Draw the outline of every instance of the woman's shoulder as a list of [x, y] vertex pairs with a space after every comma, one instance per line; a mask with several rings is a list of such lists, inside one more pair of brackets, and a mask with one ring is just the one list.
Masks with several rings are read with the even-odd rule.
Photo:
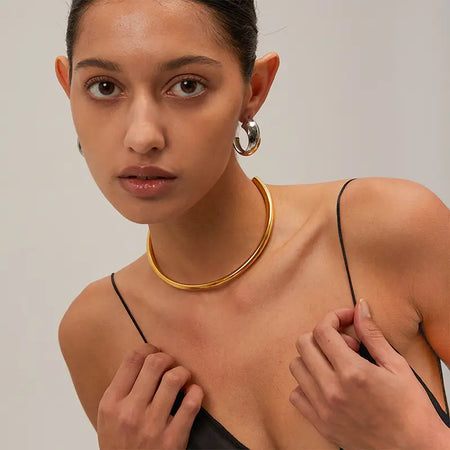
[[[361, 178], [347, 184], [340, 198], [340, 215], [343, 241], [351, 269], [357, 279], [362, 279], [367, 273], [388, 283], [393, 282], [403, 294], [410, 308], [416, 310], [426, 323], [436, 322], [434, 316], [439, 316], [439, 311], [448, 311], [448, 275], [450, 268], [448, 256], [450, 249], [450, 211], [442, 201], [426, 187], [413, 181], [384, 178]], [[347, 180], [296, 188], [298, 196], [309, 191], [314, 192], [314, 198], [319, 201], [318, 209], [324, 211], [329, 230], [334, 233], [336, 229], [336, 206], [338, 196]]]
[[108, 310], [111, 308], [105, 308], [105, 304], [113, 292], [109, 275], [103, 278], [90, 282], [77, 296], [71, 303], [64, 315], [60, 323], [59, 332], [60, 343], [65, 345], [66, 341], [73, 343], [72, 339], [66, 339], [68, 334], [89, 334], [91, 338], [96, 334], [101, 334], [101, 325], [105, 325], [108, 321]]
[[[431, 191], [423, 185], [409, 180], [377, 177], [338, 180], [321, 183], [278, 186], [272, 187], [278, 197], [292, 206], [302, 205], [304, 210], [312, 213], [323, 213], [327, 216], [335, 217], [339, 194], [342, 194], [339, 200], [342, 220], [356, 225], [359, 223], [372, 229], [372, 233], [364, 233], [369, 238], [385, 231], [385, 237], [401, 230], [403, 236], [405, 231], [411, 233], [423, 231], [429, 227], [435, 225], [443, 230], [449, 211], [443, 202]], [[430, 217], [434, 217], [433, 223], [428, 223]], [[407, 225], [408, 230], [402, 229]]]
[[[80, 351], [84, 354], [91, 353], [107, 341], [111, 344], [117, 335], [122, 324], [118, 318], [124, 321], [128, 320], [118, 294], [114, 288], [111, 273], [101, 278], [89, 283], [71, 303], [61, 320], [59, 328], [59, 342], [64, 356]], [[114, 273], [116, 279], [124, 280], [125, 285], [134, 284], [129, 279], [135, 280], [137, 271], [141, 270], [143, 257], [141, 257]]]
[[339, 205], [343, 239], [346, 250], [354, 259], [387, 271], [395, 267], [397, 271], [400, 266], [412, 273], [426, 261], [430, 261], [430, 269], [448, 257], [450, 212], [447, 207], [436, 195], [423, 185], [409, 180], [385, 178], [359, 178], [347, 183], [350, 180], [341, 180], [322, 183], [287, 186], [277, 186], [274, 192], [288, 206], [290, 211], [295, 211], [298, 204], [304, 222], [308, 220], [327, 231], [330, 236], [337, 236], [337, 205], [340, 192]]
[[340, 212], [342, 224], [351, 240], [360, 244], [365, 252], [368, 245], [375, 253], [383, 252], [386, 245], [391, 249], [418, 250], [424, 243], [432, 244], [431, 240], [444, 237], [448, 232], [449, 210], [441, 200], [431, 191], [423, 185], [409, 180], [385, 178], [363, 178], [354, 180], [345, 187], [340, 199]]
[[298, 196], [306, 196], [310, 197], [314, 200], [328, 196], [336, 197], [344, 185], [348, 185], [345, 190], [346, 192], [351, 190], [361, 195], [369, 196], [373, 199], [398, 199], [411, 197], [424, 196], [437, 199], [435, 194], [423, 185], [410, 180], [384, 177], [378, 177], [356, 178], [350, 178], [314, 183], [283, 185], [272, 185], [271, 188], [281, 192], [285, 195], [293, 197]]
[[[71, 303], [61, 320], [59, 332], [61, 337], [70, 332], [90, 332], [97, 335], [103, 335], [102, 327], [110, 330], [112, 319], [113, 321], [118, 310], [121, 313], [123, 308], [120, 303], [112, 282], [112, 275], [108, 274], [101, 278], [88, 283]], [[130, 278], [136, 278], [136, 272], [142, 269], [144, 257], [140, 256], [139, 258], [119, 270], [114, 274], [115, 278], [120, 277], [126, 280]]]
[[291, 195], [298, 200], [303, 195], [311, 195], [311, 204], [316, 203], [320, 224], [337, 241], [337, 201], [340, 191], [340, 213], [342, 238], [353, 279], [359, 281], [358, 285], [364, 280], [376, 280], [390, 286], [395, 286], [396, 297], [395, 306], [397, 312], [407, 313], [411, 317], [418, 316], [428, 340], [445, 361], [449, 362], [448, 336], [441, 331], [448, 328], [449, 303], [448, 298], [448, 274], [450, 270], [450, 211], [434, 193], [421, 184], [407, 180], [384, 178], [360, 178], [346, 184], [348, 179], [312, 185], [300, 185], [292, 188]]

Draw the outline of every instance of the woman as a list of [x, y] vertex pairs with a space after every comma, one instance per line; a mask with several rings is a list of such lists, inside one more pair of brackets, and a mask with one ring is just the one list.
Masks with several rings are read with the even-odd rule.
[[[71, 103], [80, 149], [101, 192], [121, 214], [133, 222], [149, 225], [148, 252], [112, 276], [91, 283], [73, 302], [60, 324], [60, 344], [81, 403], [98, 433], [100, 448], [338, 448], [443, 448], [449, 440], [448, 415], [437, 356], [450, 363], [448, 311], [448, 209], [430, 192], [418, 184], [396, 180], [370, 179], [295, 186], [266, 186], [258, 180], [249, 180], [238, 164], [235, 151], [249, 155], [258, 149], [260, 138], [254, 118], [265, 100], [280, 63], [274, 52], [255, 61], [257, 33], [253, 1], [153, 0], [110, 1], [78, 0], [72, 3], [67, 36], [68, 56], [56, 59], [56, 74]], [[233, 138], [239, 121], [249, 134], [248, 147]], [[356, 304], [356, 299], [363, 295], [370, 301]]]

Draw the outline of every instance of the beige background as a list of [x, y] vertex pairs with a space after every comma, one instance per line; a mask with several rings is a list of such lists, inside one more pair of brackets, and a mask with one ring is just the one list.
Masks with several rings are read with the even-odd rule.
[[[78, 450], [96, 448], [96, 437], [78, 403], [57, 344], [57, 327], [61, 317], [71, 301], [87, 283], [120, 268], [145, 250], [145, 227], [126, 222], [100, 195], [78, 153], [68, 104], [53, 75], [53, 57], [64, 52], [64, 34], [68, 9], [66, 0], [2, 0], [0, 4], [0, 103], [2, 110], [0, 122], [1, 146], [0, 206], [1, 210], [0, 258], [1, 304], [0, 324], [1, 368], [0, 446], [6, 449]], [[266, 105], [257, 118], [263, 133], [264, 144], [258, 155], [244, 164], [249, 175], [258, 175], [266, 182], [276, 184], [305, 183], [351, 177], [382, 176], [413, 179], [432, 189], [449, 205], [450, 201], [450, 126], [450, 2], [446, 0], [259, 0], [261, 39], [260, 54], [272, 50], [280, 52], [282, 64], [279, 75]]]

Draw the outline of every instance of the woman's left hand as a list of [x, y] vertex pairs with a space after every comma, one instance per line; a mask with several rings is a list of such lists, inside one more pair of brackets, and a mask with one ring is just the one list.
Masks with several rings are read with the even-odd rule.
[[[404, 358], [391, 347], [371, 317], [367, 303], [361, 300], [355, 309], [338, 310], [328, 314], [314, 329], [312, 333], [301, 335], [296, 344], [299, 355], [290, 365], [291, 372], [299, 386], [291, 393], [290, 401], [315, 427], [325, 438], [346, 449], [378, 449], [415, 448], [440, 449], [449, 448], [449, 430], [443, 423], [434, 409], [427, 395]], [[360, 344], [342, 331], [353, 323], [358, 336], [378, 365], [372, 364], [357, 353]]]

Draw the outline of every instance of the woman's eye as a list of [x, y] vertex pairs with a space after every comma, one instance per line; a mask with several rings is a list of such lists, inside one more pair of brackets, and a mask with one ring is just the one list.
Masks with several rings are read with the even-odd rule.
[[94, 97], [101, 98], [108, 98], [117, 97], [121, 92], [120, 88], [112, 82], [108, 81], [99, 81], [94, 83], [88, 88], [91, 93]]
[[194, 79], [185, 79], [175, 84], [171, 90], [178, 96], [183, 97], [192, 97], [196, 96], [200, 94], [205, 90], [205, 86], [199, 81]]

